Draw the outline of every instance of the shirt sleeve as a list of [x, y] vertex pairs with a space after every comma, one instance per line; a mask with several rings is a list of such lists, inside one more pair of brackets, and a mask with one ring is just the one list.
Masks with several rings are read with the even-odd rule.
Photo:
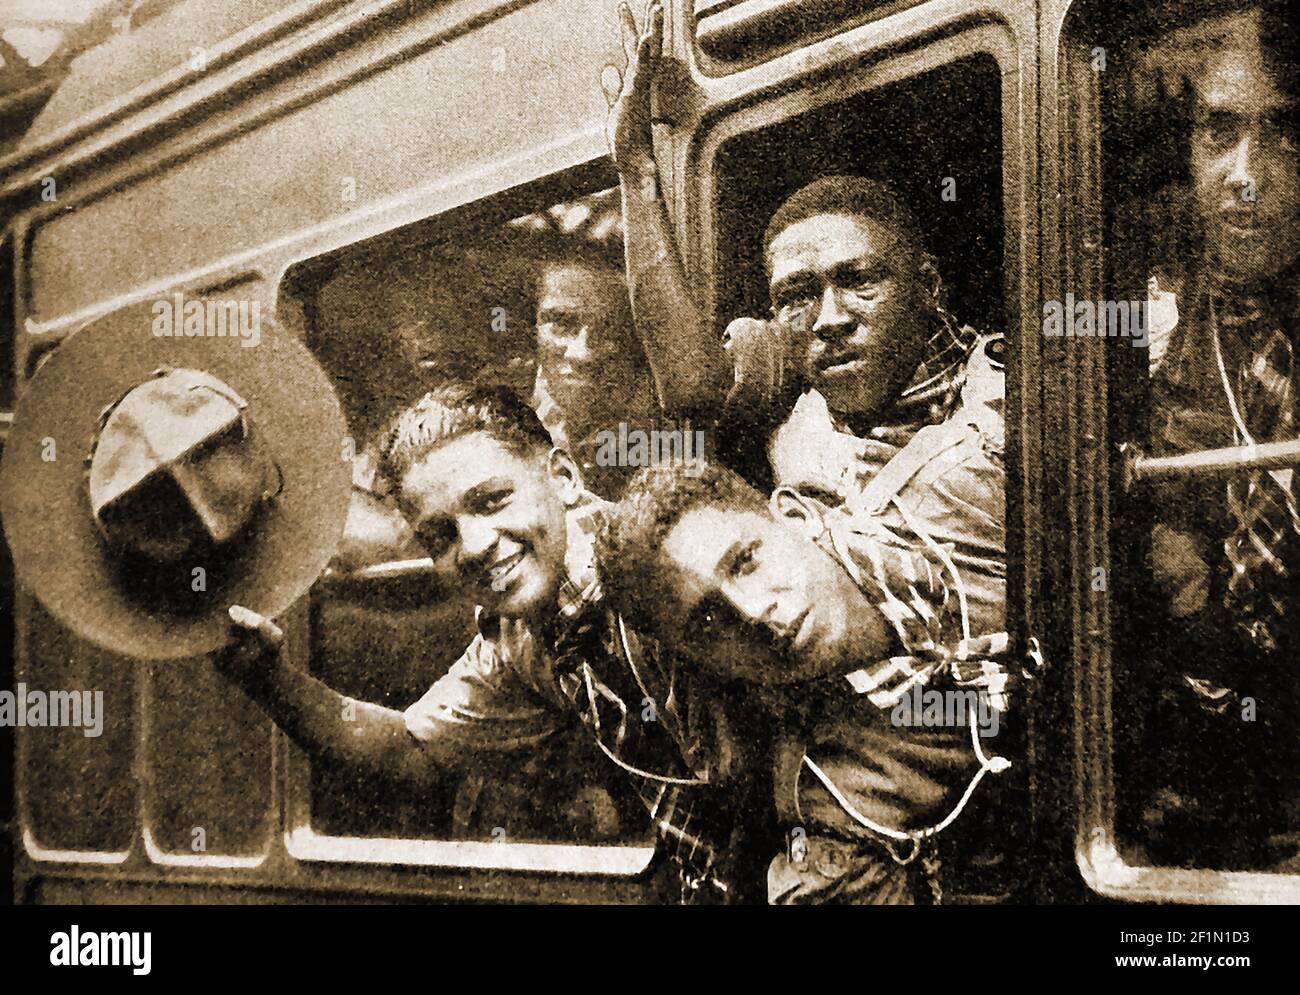
[[448, 763], [472, 761], [474, 753], [503, 752], [536, 746], [568, 723], [563, 715], [524, 683], [497, 642], [479, 633], [448, 672], [403, 713], [407, 729], [413, 737], [443, 755]]

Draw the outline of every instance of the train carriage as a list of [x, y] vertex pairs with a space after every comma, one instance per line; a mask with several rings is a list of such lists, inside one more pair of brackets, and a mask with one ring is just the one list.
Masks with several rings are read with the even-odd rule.
[[[664, 422], [691, 426], [720, 403], [721, 333], [732, 316], [764, 312], [766, 288], [753, 266], [766, 217], [791, 190], [828, 171], [886, 176], [913, 205], [963, 320], [1006, 334], [1008, 625], [1017, 657], [1046, 663], [1025, 706], [1020, 763], [961, 831], [980, 859], [954, 891], [964, 901], [1300, 902], [1300, 864], [1245, 868], [1202, 854], [1163, 866], [1142, 843], [1143, 819], [1126, 808], [1142, 777], [1136, 702], [1154, 691], [1141, 668], [1145, 564], [1131, 537], [1151, 528], [1138, 497], [1147, 479], [1224, 475], [1259, 455], [1144, 457], [1137, 351], [1111, 337], [1044, 335], [1043, 301], [1115, 297], [1114, 247], [1123, 232], [1118, 194], [1148, 181], [1125, 149], [1162, 140], [1143, 97], [1188, 30], [1219, 15], [1215, 3], [1148, 2], [1120, 14], [1099, 0], [670, 0], [666, 5], [667, 64], [656, 83], [655, 144], [662, 186], [686, 265], [718, 336], [647, 356]], [[419, 387], [412, 370], [472, 368], [528, 388], [526, 368], [510, 364], [531, 333], [526, 219], [594, 209], [619, 182], [606, 149], [602, 66], [621, 62], [617, 5], [610, 0], [238, 0], [190, 0], [82, 55], [22, 140], [0, 157], [0, 403], [6, 428], [25, 382], [66, 335], [152, 321], [160, 301], [198, 300], [261, 309], [305, 341], [335, 381], [358, 456], [383, 413]], [[373, 901], [657, 902], [673, 896], [659, 844], [639, 825], [582, 834], [530, 811], [523, 830], [493, 824], [492, 811], [529, 810], [545, 770], [523, 772], [520, 789], [491, 799], [492, 779], [459, 778], [431, 797], [410, 797], [313, 763], [202, 659], [137, 662], [80, 642], [10, 581], [4, 589], [15, 654], [0, 684], [103, 689], [102, 736], [39, 728], [7, 729], [14, 780], [6, 816], [15, 900], [26, 903]], [[403, 708], [451, 664], [473, 621], [446, 607], [419, 562], [400, 557], [327, 572], [285, 619], [294, 658], [346, 694]]]

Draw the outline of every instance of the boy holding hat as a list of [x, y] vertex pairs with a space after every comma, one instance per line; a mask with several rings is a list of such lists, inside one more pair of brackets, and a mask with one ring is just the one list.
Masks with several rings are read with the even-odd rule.
[[405, 712], [348, 700], [285, 658], [281, 630], [271, 621], [305, 594], [335, 550], [349, 506], [349, 462], [343, 458], [344, 421], [328, 378], [302, 343], [267, 323], [257, 349], [228, 348], [228, 340], [149, 336], [147, 322], [128, 309], [72, 336], [57, 348], [24, 387], [0, 471], [0, 510], [18, 581], [77, 637], [126, 657], [161, 661], [216, 653], [215, 663], [310, 753], [415, 785], [431, 785], [450, 768], [482, 766], [484, 759], [555, 744], [562, 729], [582, 723], [594, 732], [595, 745], [627, 772], [659, 831], [684, 853], [682, 883], [697, 895], [721, 896], [712, 848], [702, 837], [695, 805], [731, 763], [725, 733], [715, 733], [715, 707], [604, 607], [592, 565], [592, 538], [606, 505], [586, 490], [579, 470], [525, 403], [506, 389], [448, 385], [430, 392], [396, 418], [382, 441], [380, 468], [413, 532], [433, 560], [442, 588], [478, 603], [478, 633], [456, 664]]
[[[630, 775], [659, 829], [696, 854], [683, 883], [721, 882], [714, 875], [712, 848], [699, 837], [691, 818], [700, 787], [720, 775], [712, 712], [679, 681], [652, 644], [640, 642], [604, 605], [591, 547], [608, 506], [585, 489], [579, 468], [565, 451], [555, 447], [536, 413], [506, 389], [445, 385], [428, 393], [394, 420], [383, 438], [379, 468], [417, 540], [432, 560], [444, 590], [461, 591], [476, 602], [478, 634], [444, 677], [406, 711], [346, 699], [281, 655], [282, 634], [272, 621], [236, 605], [229, 614], [241, 638], [218, 658], [218, 668], [248, 693], [286, 732], [310, 753], [422, 787], [433, 786], [446, 771], [511, 751], [536, 749], [578, 718], [594, 732], [601, 750]], [[646, 698], [654, 704], [654, 721], [643, 720]]]
[[273, 616], [284, 611], [306, 592], [330, 559], [346, 517], [349, 481], [343, 453], [344, 421], [328, 378], [303, 344], [268, 320], [262, 321], [256, 348], [241, 348], [237, 338], [153, 337], [146, 311], [128, 308], [70, 336], [53, 351], [24, 385], [0, 474], [0, 511], [18, 582], [77, 637], [126, 657], [156, 661], [201, 656], [229, 643], [228, 604], [241, 603]]

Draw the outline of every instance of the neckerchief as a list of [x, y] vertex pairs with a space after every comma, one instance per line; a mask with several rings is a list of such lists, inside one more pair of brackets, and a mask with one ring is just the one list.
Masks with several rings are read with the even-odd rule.
[[904, 429], [913, 434], [926, 425], [939, 424], [949, 417], [959, 401], [966, 365], [981, 334], [971, 326], [959, 326], [951, 320], [939, 320], [927, 343], [925, 356], [908, 385], [889, 407], [866, 418], [831, 414], [837, 430], [863, 438], [868, 437], [871, 429], [886, 426], [892, 429]]
[[[1300, 530], [1291, 470], [1256, 471], [1243, 478], [1230, 478], [1227, 484], [1227, 503], [1234, 524], [1223, 545], [1231, 569], [1223, 603], [1238, 630], [1252, 643], [1265, 652], [1274, 652], [1297, 594], [1291, 571], [1300, 560], [1296, 540]], [[1229, 297], [1221, 291], [1212, 295], [1209, 304], [1212, 331], [1223, 391], [1233, 415], [1235, 441], [1240, 445], [1294, 438], [1296, 431], [1295, 349], [1287, 330], [1274, 317], [1269, 301], [1256, 294], [1242, 293]], [[1221, 336], [1224, 331], [1241, 347], [1242, 359], [1236, 366], [1234, 378], [1224, 363]]]

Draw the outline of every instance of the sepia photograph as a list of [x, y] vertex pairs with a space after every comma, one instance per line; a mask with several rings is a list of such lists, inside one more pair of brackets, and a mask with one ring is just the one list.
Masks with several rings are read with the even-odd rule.
[[[1015, 906], [1030, 946], [1071, 906], [1106, 916], [1092, 959], [1107, 972], [1142, 966], [1237, 972], [1265, 959], [1229, 906], [1300, 905], [1300, 258], [1297, 6], [1274, 0], [0, 0], [0, 854], [9, 919], [37, 921], [32, 962], [150, 974], [150, 926], [118, 933], [67, 906], [153, 909], [125, 922], [167, 927], [161, 905], [838, 905]], [[962, 923], [899, 919], [890, 930], [993, 930], [991, 912]]]

